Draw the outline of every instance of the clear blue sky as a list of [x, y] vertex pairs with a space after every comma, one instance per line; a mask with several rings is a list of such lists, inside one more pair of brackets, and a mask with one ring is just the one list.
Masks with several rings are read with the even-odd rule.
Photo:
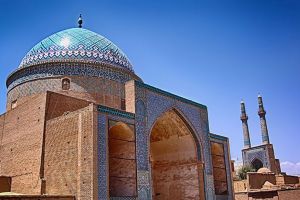
[[215, 133], [224, 135], [230, 138], [232, 158], [241, 157], [243, 142], [241, 123], [239, 119], [240, 115], [240, 101], [242, 97], [245, 101], [248, 113], [251, 138], [253, 146], [261, 143], [259, 120], [257, 113], [257, 97], [258, 91], [262, 94], [267, 112], [267, 119], [271, 141], [275, 146], [276, 155], [281, 161], [300, 162], [300, 104], [300, 65], [300, 3], [296, 0], [272, 0], [216, 1], [212, 0], [202, 1], [183, 0], [179, 1], [140, 1], [136, 0], [102, 1], [68, 1], [54, 0], [48, 1], [34, 0], [0, 0], [0, 96], [0, 113], [5, 112], [6, 90], [5, 81], [9, 73], [16, 69], [26, 52], [38, 42], [51, 34], [64, 29], [77, 26], [76, 22], [79, 14], [83, 13], [84, 27], [101, 34], [114, 42], [125, 52], [133, 64], [135, 71], [146, 83], [201, 103], [208, 106], [210, 125], [210, 130]]

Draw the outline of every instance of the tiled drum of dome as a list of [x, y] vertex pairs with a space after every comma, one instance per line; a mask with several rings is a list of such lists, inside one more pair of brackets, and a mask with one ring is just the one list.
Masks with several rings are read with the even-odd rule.
[[124, 68], [128, 70], [133, 72], [132, 67], [128, 59], [124, 53], [113, 43], [109, 40], [102, 36], [86, 29], [80, 28], [73, 28], [64, 30], [54, 34], [46, 38], [34, 46], [26, 55], [23, 59], [19, 67], [22, 68], [37, 64], [48, 62], [63, 61], [77, 61], [99, 63], [107, 63], [115, 66], [120, 68]]

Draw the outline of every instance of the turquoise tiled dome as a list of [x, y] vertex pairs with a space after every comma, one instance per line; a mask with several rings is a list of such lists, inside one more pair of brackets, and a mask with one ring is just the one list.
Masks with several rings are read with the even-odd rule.
[[64, 61], [65, 62], [71, 61], [72, 62], [77, 61], [81, 62], [104, 63], [110, 64], [116, 67], [124, 68], [133, 72], [132, 67], [128, 59], [124, 53], [114, 44], [110, 41], [104, 37], [98, 34], [83, 28], [72, 28], [70, 29], [64, 30], [54, 34], [46, 38], [34, 46], [26, 55], [23, 59], [19, 67], [20, 68], [24, 68], [29, 66], [43, 63]]

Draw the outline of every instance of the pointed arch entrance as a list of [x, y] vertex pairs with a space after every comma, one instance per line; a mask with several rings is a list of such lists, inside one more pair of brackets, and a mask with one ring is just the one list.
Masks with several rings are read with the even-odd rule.
[[204, 199], [203, 169], [203, 165], [199, 158], [199, 146], [190, 128], [183, 118], [176, 110], [173, 109], [166, 112], [156, 120], [151, 131], [150, 140], [150, 155], [152, 186], [152, 195], [154, 200], [173, 199], [179, 200], [184, 199], [191, 199], [195, 200], [200, 199]]
[[263, 163], [260, 161], [262, 160], [260, 160], [256, 158], [257, 159], [254, 159], [251, 163], [252, 167], [257, 171], [261, 168], [263, 167]]

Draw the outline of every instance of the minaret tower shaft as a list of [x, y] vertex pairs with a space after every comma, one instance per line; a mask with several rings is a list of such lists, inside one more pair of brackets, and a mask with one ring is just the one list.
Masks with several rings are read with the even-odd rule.
[[258, 95], [258, 103], [259, 105], [258, 114], [260, 118], [261, 132], [262, 136], [262, 140], [263, 144], [268, 144], [270, 143], [269, 138], [267, 125], [265, 115], [266, 115], [266, 111], [264, 109], [262, 97], [261, 95]]
[[244, 149], [252, 148], [251, 147], [250, 136], [249, 132], [248, 123], [247, 124], [248, 117], [246, 113], [245, 105], [244, 101], [241, 101], [241, 116], [240, 118], [242, 122], [243, 133], [244, 139]]

